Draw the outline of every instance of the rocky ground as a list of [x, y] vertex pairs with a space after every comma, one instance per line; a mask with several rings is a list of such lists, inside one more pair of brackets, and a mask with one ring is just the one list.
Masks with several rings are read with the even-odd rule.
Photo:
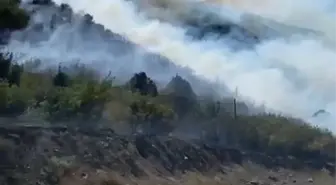
[[259, 185], [278, 184], [294, 184], [303, 185], [307, 184], [330, 185], [335, 183], [333, 168], [333, 164], [314, 161], [304, 162], [298, 159], [288, 158], [275, 159], [256, 153], [242, 152], [235, 149], [210, 147], [198, 141], [184, 141], [174, 137], [144, 136], [126, 136], [117, 134], [111, 129], [87, 129], [69, 128], [62, 126], [53, 127], [29, 126], [1, 126], [0, 127], [0, 185], [53, 185], [57, 184], [66, 185], [95, 185], [118, 185], [117, 180], [122, 184], [205, 184], [209, 185], [214, 184], [232, 185], [249, 184]]

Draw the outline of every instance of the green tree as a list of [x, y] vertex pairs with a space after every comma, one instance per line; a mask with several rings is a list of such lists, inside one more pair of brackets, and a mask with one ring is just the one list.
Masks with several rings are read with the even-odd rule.
[[12, 31], [21, 29], [25, 28], [28, 24], [29, 20], [29, 16], [24, 10], [19, 7], [19, 0], [0, 0], [0, 32], [3, 30], [7, 30]]
[[21, 75], [23, 71], [23, 69], [21, 65], [15, 64], [11, 66], [11, 70], [8, 76], [8, 82], [11, 87], [13, 85], [20, 86], [21, 80]]
[[53, 81], [53, 85], [57, 87], [67, 87], [69, 84], [69, 76], [65, 73], [62, 71], [61, 66], [59, 66], [57, 74], [54, 76]]
[[129, 85], [132, 92], [139, 92], [141, 95], [156, 96], [158, 95], [158, 92], [157, 87], [153, 80], [152, 80], [148, 77], [147, 76], [145, 72], [139, 72], [141, 73], [136, 73], [129, 81]]
[[13, 54], [8, 54], [0, 53], [0, 78], [1, 80], [5, 80], [5, 82], [8, 78], [9, 72], [10, 74], [10, 69], [13, 56], [11, 55]]
[[174, 76], [176, 77], [173, 77], [163, 90], [162, 92], [165, 96], [166, 101], [170, 104], [171, 104], [173, 108], [175, 113], [181, 118], [185, 116], [189, 113], [196, 110], [195, 109], [195, 108], [198, 103], [197, 102], [197, 97], [192, 88], [189, 82], [178, 75]]

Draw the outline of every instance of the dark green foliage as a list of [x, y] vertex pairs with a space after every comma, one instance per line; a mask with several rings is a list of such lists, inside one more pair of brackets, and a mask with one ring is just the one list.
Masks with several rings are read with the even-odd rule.
[[109, 91], [111, 87], [111, 82], [107, 80], [100, 82], [87, 82], [84, 84], [74, 84], [71, 86], [58, 89], [53, 89], [48, 93], [43, 107], [47, 114], [47, 117], [53, 120], [62, 120], [72, 118], [78, 118], [87, 120], [90, 119], [97, 119], [101, 118], [104, 108], [105, 103], [109, 101], [110, 97]]
[[69, 5], [62, 3], [60, 6], [61, 11], [66, 11], [64, 10], [70, 9]]
[[28, 106], [29, 96], [29, 92], [21, 92], [22, 89], [19, 88], [21, 80], [21, 74], [23, 70], [21, 66], [17, 64], [13, 63], [13, 55], [10, 53], [0, 53], [0, 77], [1, 81], [0, 88], [1, 99], [0, 104], [0, 114], [9, 116], [16, 115], [20, 114], [24, 112]]
[[[184, 88], [172, 88], [176, 85], [169, 85], [172, 90], [162, 93], [157, 93], [155, 97], [149, 96], [151, 92], [149, 86], [157, 87], [144, 73], [136, 74], [131, 81], [134, 93], [129, 92], [124, 86], [112, 86], [112, 80], [109, 76], [102, 81], [88, 69], [84, 69], [73, 66], [75, 69], [83, 71], [67, 76], [67, 80], [57, 80], [47, 73], [34, 73], [22, 71], [20, 86], [15, 85], [10, 86], [6, 83], [1, 83], [0, 94], [0, 115], [22, 115], [26, 110], [42, 112], [48, 120], [56, 121], [63, 120], [98, 120], [103, 118], [118, 117], [119, 121], [133, 125], [133, 129], [140, 128], [147, 133], [166, 133], [185, 122], [192, 123], [196, 125], [204, 125], [204, 139], [214, 144], [223, 144], [248, 150], [265, 152], [269, 155], [280, 156], [286, 156], [290, 155], [301, 158], [321, 158], [331, 160], [335, 159], [335, 137], [327, 131], [312, 127], [297, 120], [275, 115], [266, 115], [245, 116], [238, 113], [238, 119], [234, 119], [230, 110], [233, 106], [228, 106], [230, 101], [226, 100], [221, 101], [208, 99], [199, 100], [190, 87], [189, 91], [186, 81], [175, 77]], [[237, 102], [237, 109], [239, 109], [241, 103]], [[66, 71], [71, 73], [72, 69]]]
[[52, 3], [52, 1], [50, 0], [33, 0], [32, 3], [32, 4], [39, 5], [48, 5]]
[[12, 0], [0, 0], [0, 31], [3, 30], [17, 30], [25, 28], [28, 24], [29, 20], [29, 16], [24, 10], [19, 8], [18, 3], [20, 1]]
[[173, 120], [174, 116], [173, 110], [169, 109], [168, 109], [164, 106], [156, 104], [145, 99], [141, 99], [131, 103], [130, 107], [132, 118], [131, 122], [133, 127], [133, 133], [140, 125], [144, 131], [148, 133], [154, 132], [158, 134], [164, 130], [164, 132], [170, 132], [172, 129], [171, 124], [169, 124], [169, 121]]
[[21, 74], [23, 69], [21, 68], [23, 67], [17, 64], [13, 64], [13, 58], [12, 54], [6, 54], [0, 53], [0, 78], [2, 81], [6, 81], [11, 87], [11, 85], [15, 85], [20, 86]]
[[31, 92], [25, 89], [16, 86], [12, 86], [10, 87], [8, 83], [1, 83], [0, 86], [0, 115], [3, 116], [16, 116], [20, 115], [26, 111], [30, 104], [32, 99]]
[[164, 91], [166, 94], [173, 94], [176, 96], [185, 97], [189, 99], [196, 100], [196, 95], [193, 90], [189, 82], [184, 79], [181, 76], [177, 75], [176, 76], [172, 78], [165, 88]]
[[87, 14], [84, 15], [84, 20], [85, 24], [89, 25], [93, 23], [93, 17], [91, 15]]
[[171, 117], [172, 116], [172, 112], [171, 111], [162, 109], [164, 107], [160, 107], [160, 106], [148, 101], [144, 100], [138, 100], [140, 101], [136, 101], [131, 104], [130, 107], [132, 115], [134, 115], [137, 121], [139, 120], [147, 122], [156, 122], [160, 121], [165, 118]]
[[23, 71], [23, 70], [22, 66], [18, 65], [19, 64], [15, 64], [11, 66], [11, 70], [8, 76], [8, 82], [10, 86], [13, 85], [20, 86], [21, 79], [21, 75]]
[[19, 6], [20, 0], [0, 0], [0, 45], [5, 44], [8, 42], [11, 32], [17, 30], [24, 29], [28, 24], [30, 18], [29, 16], [23, 9], [19, 8]]
[[0, 53], [0, 79], [3, 80], [7, 80], [10, 70], [10, 68], [12, 60], [12, 54], [8, 54]]
[[67, 87], [69, 84], [69, 78], [67, 74], [62, 71], [61, 67], [60, 65], [57, 73], [54, 77], [53, 80], [53, 85], [57, 87]]
[[147, 76], [145, 72], [139, 72], [141, 73], [137, 73], [130, 79], [129, 84], [130, 88], [132, 92], [138, 92], [142, 95], [157, 96], [158, 94], [158, 92], [156, 84], [149, 78]]
[[170, 103], [173, 108], [178, 116], [181, 118], [185, 116], [192, 111], [195, 106], [197, 103], [197, 98], [189, 82], [184, 79], [181, 76], [177, 75], [167, 84], [162, 93], [166, 95], [165, 97], [166, 101]]

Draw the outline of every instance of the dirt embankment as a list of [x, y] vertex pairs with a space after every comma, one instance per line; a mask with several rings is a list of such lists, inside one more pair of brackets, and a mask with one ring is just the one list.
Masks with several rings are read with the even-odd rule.
[[[55, 127], [51, 128], [19, 126], [0, 127], [0, 185], [16, 185], [29, 184], [52, 185], [59, 184], [76, 169], [87, 169], [114, 172], [122, 177], [146, 178], [150, 176], [165, 177], [177, 177], [192, 172], [208, 175], [213, 174], [228, 174], [228, 171], [236, 171], [237, 167], [243, 168], [249, 162], [262, 167], [266, 171], [277, 173], [282, 170], [300, 171], [305, 170], [319, 171], [324, 170], [325, 174], [333, 174], [334, 165], [321, 160], [302, 161], [294, 158], [274, 158], [258, 153], [244, 152], [234, 149], [208, 146], [200, 141], [185, 141], [172, 137], [144, 136], [124, 136], [117, 134], [112, 129], [71, 129], [64, 127]], [[251, 179], [238, 178], [241, 185], [252, 183]], [[273, 175], [265, 174], [270, 182], [280, 181]], [[81, 180], [87, 178], [87, 174], [83, 172], [80, 176]], [[223, 179], [219, 183], [225, 184]]]

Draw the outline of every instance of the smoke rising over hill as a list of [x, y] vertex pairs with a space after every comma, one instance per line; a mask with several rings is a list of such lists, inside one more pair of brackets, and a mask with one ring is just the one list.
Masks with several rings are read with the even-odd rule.
[[[240, 90], [241, 95], [251, 100], [257, 104], [265, 104], [265, 106], [275, 110], [305, 118], [310, 117], [317, 107], [322, 107], [332, 112], [334, 101], [335, 86], [334, 60], [336, 56], [332, 49], [325, 46], [322, 41], [309, 35], [299, 35], [285, 40], [281, 39], [264, 42], [256, 46], [255, 50], [239, 52], [232, 52], [224, 45], [220, 45], [214, 41], [205, 41], [191, 42], [184, 34], [185, 30], [181, 27], [174, 27], [169, 24], [153, 20], [150, 20], [136, 12], [132, 3], [120, 1], [102, 1], [92, 4], [88, 1], [79, 3], [69, 1], [69, 4], [76, 10], [82, 10], [92, 15], [95, 21], [101, 23], [106, 27], [151, 50], [169, 58], [173, 62], [178, 65], [189, 67], [198, 75], [203, 76], [210, 80], [218, 80], [224, 83], [232, 90], [237, 86]], [[321, 22], [312, 21], [311, 24], [318, 27], [315, 23], [320, 24]], [[329, 17], [326, 15], [321, 15], [321, 17]], [[321, 13], [315, 16], [319, 17]], [[319, 124], [327, 123], [326, 121]]]
[[[163, 1], [163, 5], [156, 4], [149, 0], [140, 5], [130, 1], [114, 0], [99, 0], [94, 2], [87, 0], [55, 0], [55, 4], [67, 3], [75, 12], [91, 14], [94, 22], [103, 25], [97, 30], [91, 30], [83, 29], [83, 21], [77, 21], [79, 24], [60, 24], [54, 28], [31, 28], [15, 34], [8, 47], [14, 51], [24, 53], [26, 57], [36, 57], [42, 59], [49, 59], [50, 65], [68, 61], [57, 61], [57, 58], [64, 57], [69, 61], [78, 61], [82, 63], [90, 64], [104, 72], [111, 70], [117, 76], [126, 76], [143, 69], [156, 79], [166, 83], [176, 73], [189, 77], [191, 73], [210, 82], [222, 84], [231, 93], [238, 87], [240, 98], [258, 105], [264, 105], [268, 110], [299, 117], [318, 125], [335, 131], [334, 124], [336, 117], [336, 95], [335, 86], [336, 82], [335, 49], [335, 11], [326, 9], [331, 1], [282, 1], [278, 0], [258, 2], [253, 1], [219, 1], [215, 2], [215, 6], [192, 1], [173, 2]], [[218, 21], [229, 22], [237, 25], [236, 29], [231, 29], [229, 34], [220, 37], [214, 33], [199, 39], [195, 39], [188, 34], [190, 30], [189, 17], [193, 17], [196, 21], [208, 13], [217, 16]], [[33, 18], [33, 22], [50, 22], [49, 18], [54, 10], [45, 8]], [[270, 18], [281, 22], [286, 25], [279, 24], [256, 17], [252, 17], [245, 13], [255, 13], [260, 16]], [[329, 114], [324, 117], [311, 117], [314, 113], [322, 108]], [[116, 35], [109, 40], [102, 36], [107, 32], [104, 28], [123, 37]], [[145, 49], [139, 49], [125, 44], [125, 39], [134, 42]], [[145, 50], [161, 55], [162, 57], [147, 54]], [[249, 35], [257, 38], [258, 42], [250, 41]], [[38, 42], [29, 40], [44, 38]], [[227, 90], [218, 92], [227, 95]], [[79, 16], [73, 20], [84, 19]], [[250, 47], [243, 47], [246, 42]], [[241, 45], [243, 49], [236, 48]], [[205, 19], [203, 24], [210, 19]], [[241, 26], [244, 30], [238, 30]], [[29, 34], [29, 38], [24, 35]]]

